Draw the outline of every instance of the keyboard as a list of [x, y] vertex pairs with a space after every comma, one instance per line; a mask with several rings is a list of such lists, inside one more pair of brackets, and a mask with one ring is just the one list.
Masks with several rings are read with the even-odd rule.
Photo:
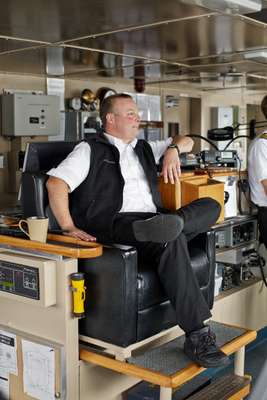
[[0, 226], [0, 235], [4, 235], [26, 239], [28, 238], [26, 234], [25, 234], [17, 227], [8, 227]]

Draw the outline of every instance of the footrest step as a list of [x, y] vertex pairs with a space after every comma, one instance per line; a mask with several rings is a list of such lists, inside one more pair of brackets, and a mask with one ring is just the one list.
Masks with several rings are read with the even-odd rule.
[[[156, 348], [148, 349], [142, 354], [130, 357], [125, 361], [120, 361], [112, 358], [105, 353], [100, 353], [91, 348], [80, 348], [80, 359], [84, 361], [110, 369], [114, 371], [139, 378], [147, 382], [153, 383], [164, 387], [175, 388], [184, 384], [203, 371], [205, 369], [189, 360], [183, 352], [183, 346], [184, 338], [180, 337]], [[235, 352], [252, 341], [256, 338], [256, 332], [234, 327], [219, 323], [211, 322], [210, 325], [216, 335], [218, 344], [227, 355], [231, 354]]]
[[[213, 381], [212, 383], [192, 396], [189, 397], [188, 400], [214, 400], [214, 399], [218, 400], [241, 399], [249, 393], [250, 389], [250, 382], [251, 380], [249, 376], [242, 377], [235, 375], [227, 375]], [[175, 395], [172, 399], [175, 400]]]

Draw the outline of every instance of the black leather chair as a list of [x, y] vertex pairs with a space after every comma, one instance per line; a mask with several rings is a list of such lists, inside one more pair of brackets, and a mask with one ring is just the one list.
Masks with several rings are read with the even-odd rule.
[[[174, 311], [159, 280], [152, 259], [150, 265], [137, 263], [137, 253], [134, 247], [104, 247], [103, 256], [93, 259], [79, 259], [79, 270], [85, 273], [85, 284], [87, 288], [86, 305], [86, 317], [80, 320], [80, 334], [98, 339], [120, 346], [125, 347], [155, 334], [176, 324]], [[72, 149], [75, 143], [55, 142], [45, 143], [30, 143], [27, 149], [21, 188], [21, 201], [24, 217], [35, 215], [42, 216], [49, 215], [50, 228], [56, 228], [53, 224], [54, 218], [49, 210], [45, 183], [47, 179], [46, 171], [59, 163]], [[189, 243], [191, 262], [201, 288], [210, 308], [213, 306], [214, 292], [215, 250], [213, 231], [199, 235]]]

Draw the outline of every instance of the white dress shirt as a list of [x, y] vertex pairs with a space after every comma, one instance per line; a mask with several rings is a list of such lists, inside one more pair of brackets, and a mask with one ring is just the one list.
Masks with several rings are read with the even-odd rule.
[[267, 207], [267, 196], [262, 185], [261, 181], [267, 179], [267, 139], [263, 138], [262, 139], [259, 134], [252, 142], [249, 148], [248, 161], [248, 167], [249, 183], [251, 191], [251, 198], [253, 202], [259, 206]]
[[[120, 154], [120, 162], [121, 172], [125, 182], [123, 193], [123, 203], [120, 212], [156, 212], [156, 207], [153, 201], [152, 196], [144, 171], [134, 150], [137, 143], [137, 138], [130, 143], [125, 143], [120, 139], [105, 133], [109, 142], [116, 146]], [[91, 150], [90, 145], [86, 142], [80, 142], [74, 149], [59, 165], [59, 166], [48, 171], [48, 175], [54, 176], [63, 180], [67, 183], [71, 192], [79, 186], [87, 176], [89, 172], [90, 166]], [[169, 145], [172, 141], [172, 137], [166, 140], [149, 142], [156, 162], [157, 163], [166, 150]]]

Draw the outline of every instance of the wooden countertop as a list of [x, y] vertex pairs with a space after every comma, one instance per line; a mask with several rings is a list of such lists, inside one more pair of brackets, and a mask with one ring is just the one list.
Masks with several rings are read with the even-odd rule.
[[0, 235], [0, 248], [1, 244], [10, 246], [16, 248], [28, 250], [35, 250], [50, 254], [56, 254], [68, 257], [75, 258], [92, 258], [101, 256], [103, 252], [103, 246], [100, 244], [92, 242], [87, 242], [79, 240], [66, 236], [60, 235], [48, 234], [47, 239], [47, 243], [44, 243], [36, 241], [9, 236], [4, 235]]

